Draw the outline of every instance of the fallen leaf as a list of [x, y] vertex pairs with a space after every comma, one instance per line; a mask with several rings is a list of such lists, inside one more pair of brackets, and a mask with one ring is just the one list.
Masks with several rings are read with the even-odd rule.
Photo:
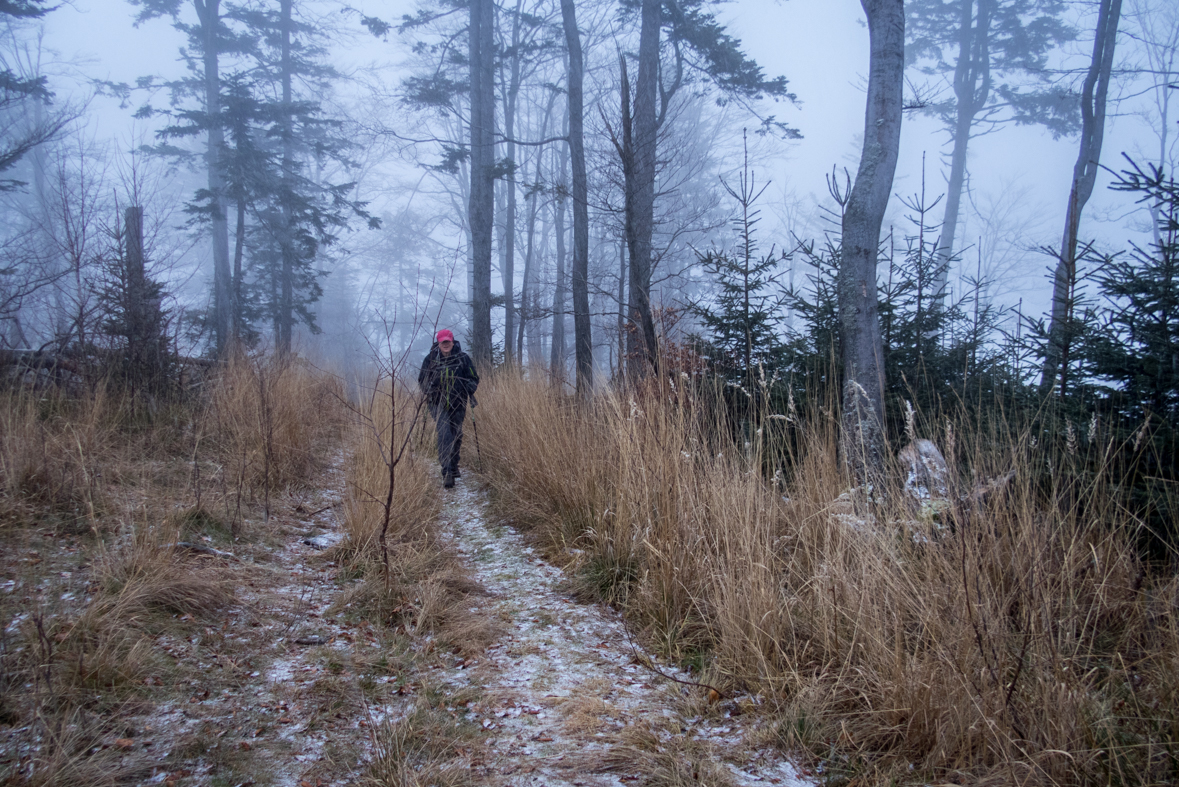
[[120, 738], [115, 740], [115, 746], [120, 749], [125, 750], [131, 749], [134, 745], [134, 740], [127, 738]]

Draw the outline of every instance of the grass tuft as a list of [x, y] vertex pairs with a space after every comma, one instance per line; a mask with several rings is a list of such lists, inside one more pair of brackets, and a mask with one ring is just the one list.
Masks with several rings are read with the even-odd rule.
[[474, 783], [469, 758], [461, 752], [471, 744], [477, 734], [472, 725], [435, 708], [419, 707], [400, 720], [385, 720], [376, 726], [372, 739], [375, 754], [359, 784], [365, 787], [462, 787]]

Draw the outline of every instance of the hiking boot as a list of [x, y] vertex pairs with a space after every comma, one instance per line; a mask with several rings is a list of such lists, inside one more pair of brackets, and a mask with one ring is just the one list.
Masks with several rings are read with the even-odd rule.
[[443, 476], [443, 488], [453, 488], [455, 485], [455, 475], [451, 472], [447, 471]]
[[451, 471], [451, 475], [456, 479], [461, 477], [461, 473], [458, 467], [456, 465]]

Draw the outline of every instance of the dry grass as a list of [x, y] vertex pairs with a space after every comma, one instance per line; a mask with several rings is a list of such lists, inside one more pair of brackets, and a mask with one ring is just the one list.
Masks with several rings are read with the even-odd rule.
[[676, 733], [643, 726], [629, 726], [622, 731], [620, 742], [609, 750], [604, 757], [586, 765], [595, 772], [618, 772], [638, 775], [642, 784], [654, 787], [734, 787], [736, 782], [730, 770], [720, 763], [708, 744], [686, 738]]
[[339, 379], [316, 371], [298, 361], [238, 356], [213, 379], [205, 423], [212, 429], [209, 435], [225, 468], [227, 485], [257, 494], [306, 485], [326, 463], [318, 452], [330, 436], [338, 433], [344, 424], [343, 385]]
[[117, 748], [109, 746], [110, 730], [93, 714], [80, 709], [74, 709], [69, 712], [49, 717], [40, 731], [38, 751], [32, 755], [27, 774], [7, 773], [0, 767], [0, 782], [25, 787], [110, 787], [143, 781], [150, 776], [155, 762], [142, 753], [128, 755]]
[[104, 486], [117, 471], [118, 462], [109, 462], [119, 455], [115, 448], [118, 403], [100, 386], [88, 400], [73, 400], [57, 392], [0, 392], [0, 526], [26, 524], [38, 518], [72, 530], [89, 528], [105, 507]]
[[103, 385], [70, 396], [58, 391], [9, 390], [0, 395], [0, 561], [11, 584], [0, 600], [0, 722], [8, 725], [0, 784], [102, 784], [141, 782], [158, 762], [145, 753], [121, 751], [113, 742], [127, 736], [127, 721], [157, 700], [167, 699], [187, 667], [161, 651], [158, 640], [202, 630], [231, 603], [238, 564], [177, 549], [178, 539], [230, 528], [224, 523], [254, 515], [253, 502], [270, 491], [313, 482], [321, 454], [343, 418], [337, 381], [291, 364], [243, 361], [214, 376], [187, 400], [147, 410]]
[[940, 517], [915, 519], [908, 505], [878, 508], [870, 520], [846, 502], [830, 419], [801, 436], [790, 485], [777, 491], [761, 479], [762, 447], [756, 437], [747, 454], [715, 441], [719, 429], [683, 390], [635, 402], [605, 394], [586, 412], [536, 386], [501, 378], [480, 397], [482, 452], [500, 513], [535, 531], [553, 554], [566, 556], [586, 593], [620, 604], [651, 641], [686, 664], [708, 667], [710, 679], [763, 694], [776, 710], [780, 742], [821, 760], [831, 778], [963, 780], [1023, 784], [1158, 784], [1179, 780], [1179, 578], [1150, 571], [1135, 552], [1135, 523], [1116, 505], [1109, 478], [1069, 482], [1067, 472], [1048, 494], [1038, 487], [1033, 465], [1049, 460], [1017, 435], [963, 435], [957, 440], [979, 479], [1018, 469], [1006, 487], [983, 503], [956, 505]]
[[103, 517], [120, 508], [122, 487], [144, 483], [143, 475], [158, 472], [148, 466], [152, 460], [183, 468], [182, 456], [192, 462], [189, 470], [173, 478], [147, 480], [190, 487], [165, 490], [171, 499], [194, 493], [200, 506], [210, 493], [219, 494], [229, 522], [240, 518], [242, 505], [287, 488], [309, 484], [326, 462], [320, 451], [341, 429], [346, 411], [342, 398], [342, 382], [296, 361], [240, 357], [205, 380], [203, 390], [185, 402], [170, 403], [149, 414], [126, 395], [101, 384], [72, 397], [60, 391], [11, 390], [0, 393], [0, 526], [48, 524], [63, 532], [82, 532], [102, 524]]
[[469, 722], [461, 721], [444, 712], [422, 705], [398, 721], [383, 721], [374, 729], [372, 740], [375, 755], [358, 783], [366, 787], [462, 787], [476, 782], [470, 766], [470, 758], [463, 751], [472, 745], [478, 733]]
[[102, 707], [115, 707], [141, 686], [146, 676], [166, 671], [151, 646], [151, 637], [178, 616], [201, 621], [215, 614], [232, 601], [231, 583], [225, 566], [176, 553], [174, 533], [160, 533], [156, 528], [134, 528], [117, 548], [101, 552], [93, 568], [94, 596], [78, 610], [63, 604], [35, 609], [20, 622], [21, 638], [32, 645], [17, 662], [54, 704], [90, 705], [97, 694], [103, 694]]
[[[409, 633], [433, 633], [439, 645], [468, 656], [480, 652], [498, 635], [494, 622], [470, 612], [470, 596], [483, 591], [469, 579], [452, 548], [443, 543], [437, 530], [441, 501], [433, 462], [414, 448], [421, 448], [424, 412], [418, 411], [416, 398], [400, 388], [393, 397], [386, 384], [357, 414], [358, 446], [347, 468], [348, 492], [345, 503], [345, 527], [349, 536], [332, 555], [366, 580], [343, 595], [337, 606], [352, 608], [390, 626], [403, 627]], [[400, 455], [395, 468], [390, 473], [391, 458]]]
[[579, 693], [553, 700], [563, 721], [564, 729], [572, 735], [586, 737], [608, 730], [613, 730], [617, 722], [622, 720], [622, 716], [616, 708], [601, 698], [614, 688], [612, 683], [604, 679], [594, 679], [581, 684]]
[[225, 570], [175, 553], [173, 533], [137, 527], [96, 556], [90, 586], [94, 594], [84, 605], [47, 595], [42, 602], [22, 613], [6, 608], [0, 622], [11, 639], [2, 655], [7, 720], [22, 731], [7, 741], [28, 746], [28, 757], [0, 770], [3, 783], [38, 785], [98, 785], [134, 782], [146, 777], [156, 763], [144, 753], [128, 755], [111, 746], [111, 742], [126, 735], [121, 719], [137, 710], [152, 692], [148, 685], [169, 685], [177, 668], [157, 651], [155, 636], [165, 630], [185, 631], [221, 609], [233, 599]]
[[[347, 472], [348, 493], [345, 503], [345, 524], [349, 537], [348, 548], [353, 555], [370, 560], [381, 560], [381, 531], [386, 525], [386, 505], [388, 501], [387, 544], [397, 544], [403, 542], [429, 544], [434, 537], [432, 528], [440, 511], [440, 499], [430, 463], [413, 449], [419, 441], [419, 432], [410, 433], [411, 429], [423, 430], [425, 411], [418, 411], [415, 397], [399, 388], [395, 400], [390, 397], [387, 384], [371, 401], [365, 403], [351, 427], [359, 433], [354, 442], [357, 446], [349, 461]], [[400, 457], [391, 479], [390, 456], [397, 456], [407, 436], [412, 443]], [[412, 550], [407, 550], [408, 566], [419, 566]]]

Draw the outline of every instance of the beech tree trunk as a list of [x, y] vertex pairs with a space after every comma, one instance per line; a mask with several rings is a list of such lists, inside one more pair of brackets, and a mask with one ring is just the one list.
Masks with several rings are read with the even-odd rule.
[[565, 328], [567, 291], [566, 282], [566, 252], [565, 233], [566, 229], [567, 185], [568, 155], [567, 148], [561, 147], [556, 168], [559, 181], [558, 192], [554, 208], [556, 259], [555, 283], [552, 310], [552, 336], [550, 356], [550, 375], [553, 384], [563, 383], [565, 376], [566, 345]]
[[1079, 155], [1075, 167], [1066, 213], [1065, 227], [1054, 277], [1052, 308], [1048, 336], [1048, 343], [1040, 387], [1041, 394], [1046, 395], [1059, 380], [1062, 395], [1068, 384], [1069, 349], [1072, 343], [1070, 324], [1072, 320], [1075, 303], [1074, 295], [1077, 276], [1077, 250], [1080, 215], [1095, 186], [1102, 146], [1107, 98], [1122, 0], [1101, 0], [1091, 62], [1083, 87], [1081, 100], [1082, 126]]
[[[517, 360], [514, 348], [516, 310], [514, 296], [514, 263], [517, 197], [516, 192], [516, 177], [505, 180], [506, 196], [502, 222], [501, 273], [503, 278], [505, 303], [505, 325], [504, 362], [510, 366]], [[521, 82], [521, 67], [520, 34], [523, 0], [517, 0], [513, 22], [511, 50], [510, 72], [504, 98], [504, 128], [506, 139], [506, 158], [515, 164], [516, 151], [514, 138], [516, 109]]]
[[844, 379], [843, 383], [841, 451], [845, 462], [859, 484], [873, 483], [882, 475], [885, 449], [883, 426], [884, 371], [877, 305], [877, 260], [881, 227], [891, 192], [898, 155], [902, 114], [905, 26], [903, 0], [860, 0], [868, 19], [870, 38], [869, 76], [862, 156], [842, 221], [842, 253], [837, 285]]
[[[534, 259], [538, 196], [535, 191], [529, 198], [530, 205], [526, 234], [525, 253], [520, 304], [516, 326], [516, 357], [522, 367], [525, 362], [524, 347], [525, 335], [532, 312], [530, 308], [530, 299], [534, 286], [533, 263]], [[537, 168], [539, 176], [539, 162]]]
[[538, 376], [547, 366], [549, 360], [543, 330], [543, 317], [546, 312], [542, 297], [542, 284], [547, 278], [549, 246], [552, 224], [552, 212], [547, 204], [541, 206], [538, 210], [539, 225], [531, 269], [531, 280], [527, 283], [530, 293], [528, 308], [530, 316], [526, 331], [526, 351], [527, 363], [537, 371]]
[[618, 378], [622, 378], [626, 364], [627, 348], [627, 317], [629, 310], [626, 295], [626, 285], [628, 280], [626, 240], [624, 236], [619, 243], [619, 273], [617, 298], [618, 302], [618, 364], [615, 371]]
[[588, 189], [584, 144], [584, 93], [583, 88], [584, 66], [580, 37], [577, 25], [574, 0], [561, 0], [563, 23], [568, 53], [568, 80], [569, 144], [572, 172], [573, 244], [572, 277], [572, 296], [574, 316], [576, 387], [579, 396], [585, 398], [590, 395], [593, 385], [593, 359], [588, 287], [588, 250], [589, 246]]
[[482, 369], [490, 368], [492, 358], [491, 307], [491, 265], [494, 224], [494, 3], [490, 0], [471, 0], [470, 12], [471, 150], [471, 185], [468, 209], [468, 219], [471, 235], [472, 273], [472, 321], [470, 343], [472, 360]]
[[[516, 358], [523, 367], [525, 363], [525, 345], [526, 325], [533, 317], [537, 300], [538, 277], [535, 273], [536, 266], [534, 261], [537, 255], [535, 247], [536, 223], [540, 209], [539, 204], [539, 190], [533, 188], [529, 198], [528, 219], [526, 234], [524, 269], [520, 305], [516, 330]], [[541, 124], [539, 135], [542, 139], [546, 134], [557, 96], [556, 92], [551, 92]], [[542, 175], [543, 150], [538, 150], [536, 154], [533, 184], [540, 184]], [[529, 357], [527, 362], [531, 363], [533, 359]]]

